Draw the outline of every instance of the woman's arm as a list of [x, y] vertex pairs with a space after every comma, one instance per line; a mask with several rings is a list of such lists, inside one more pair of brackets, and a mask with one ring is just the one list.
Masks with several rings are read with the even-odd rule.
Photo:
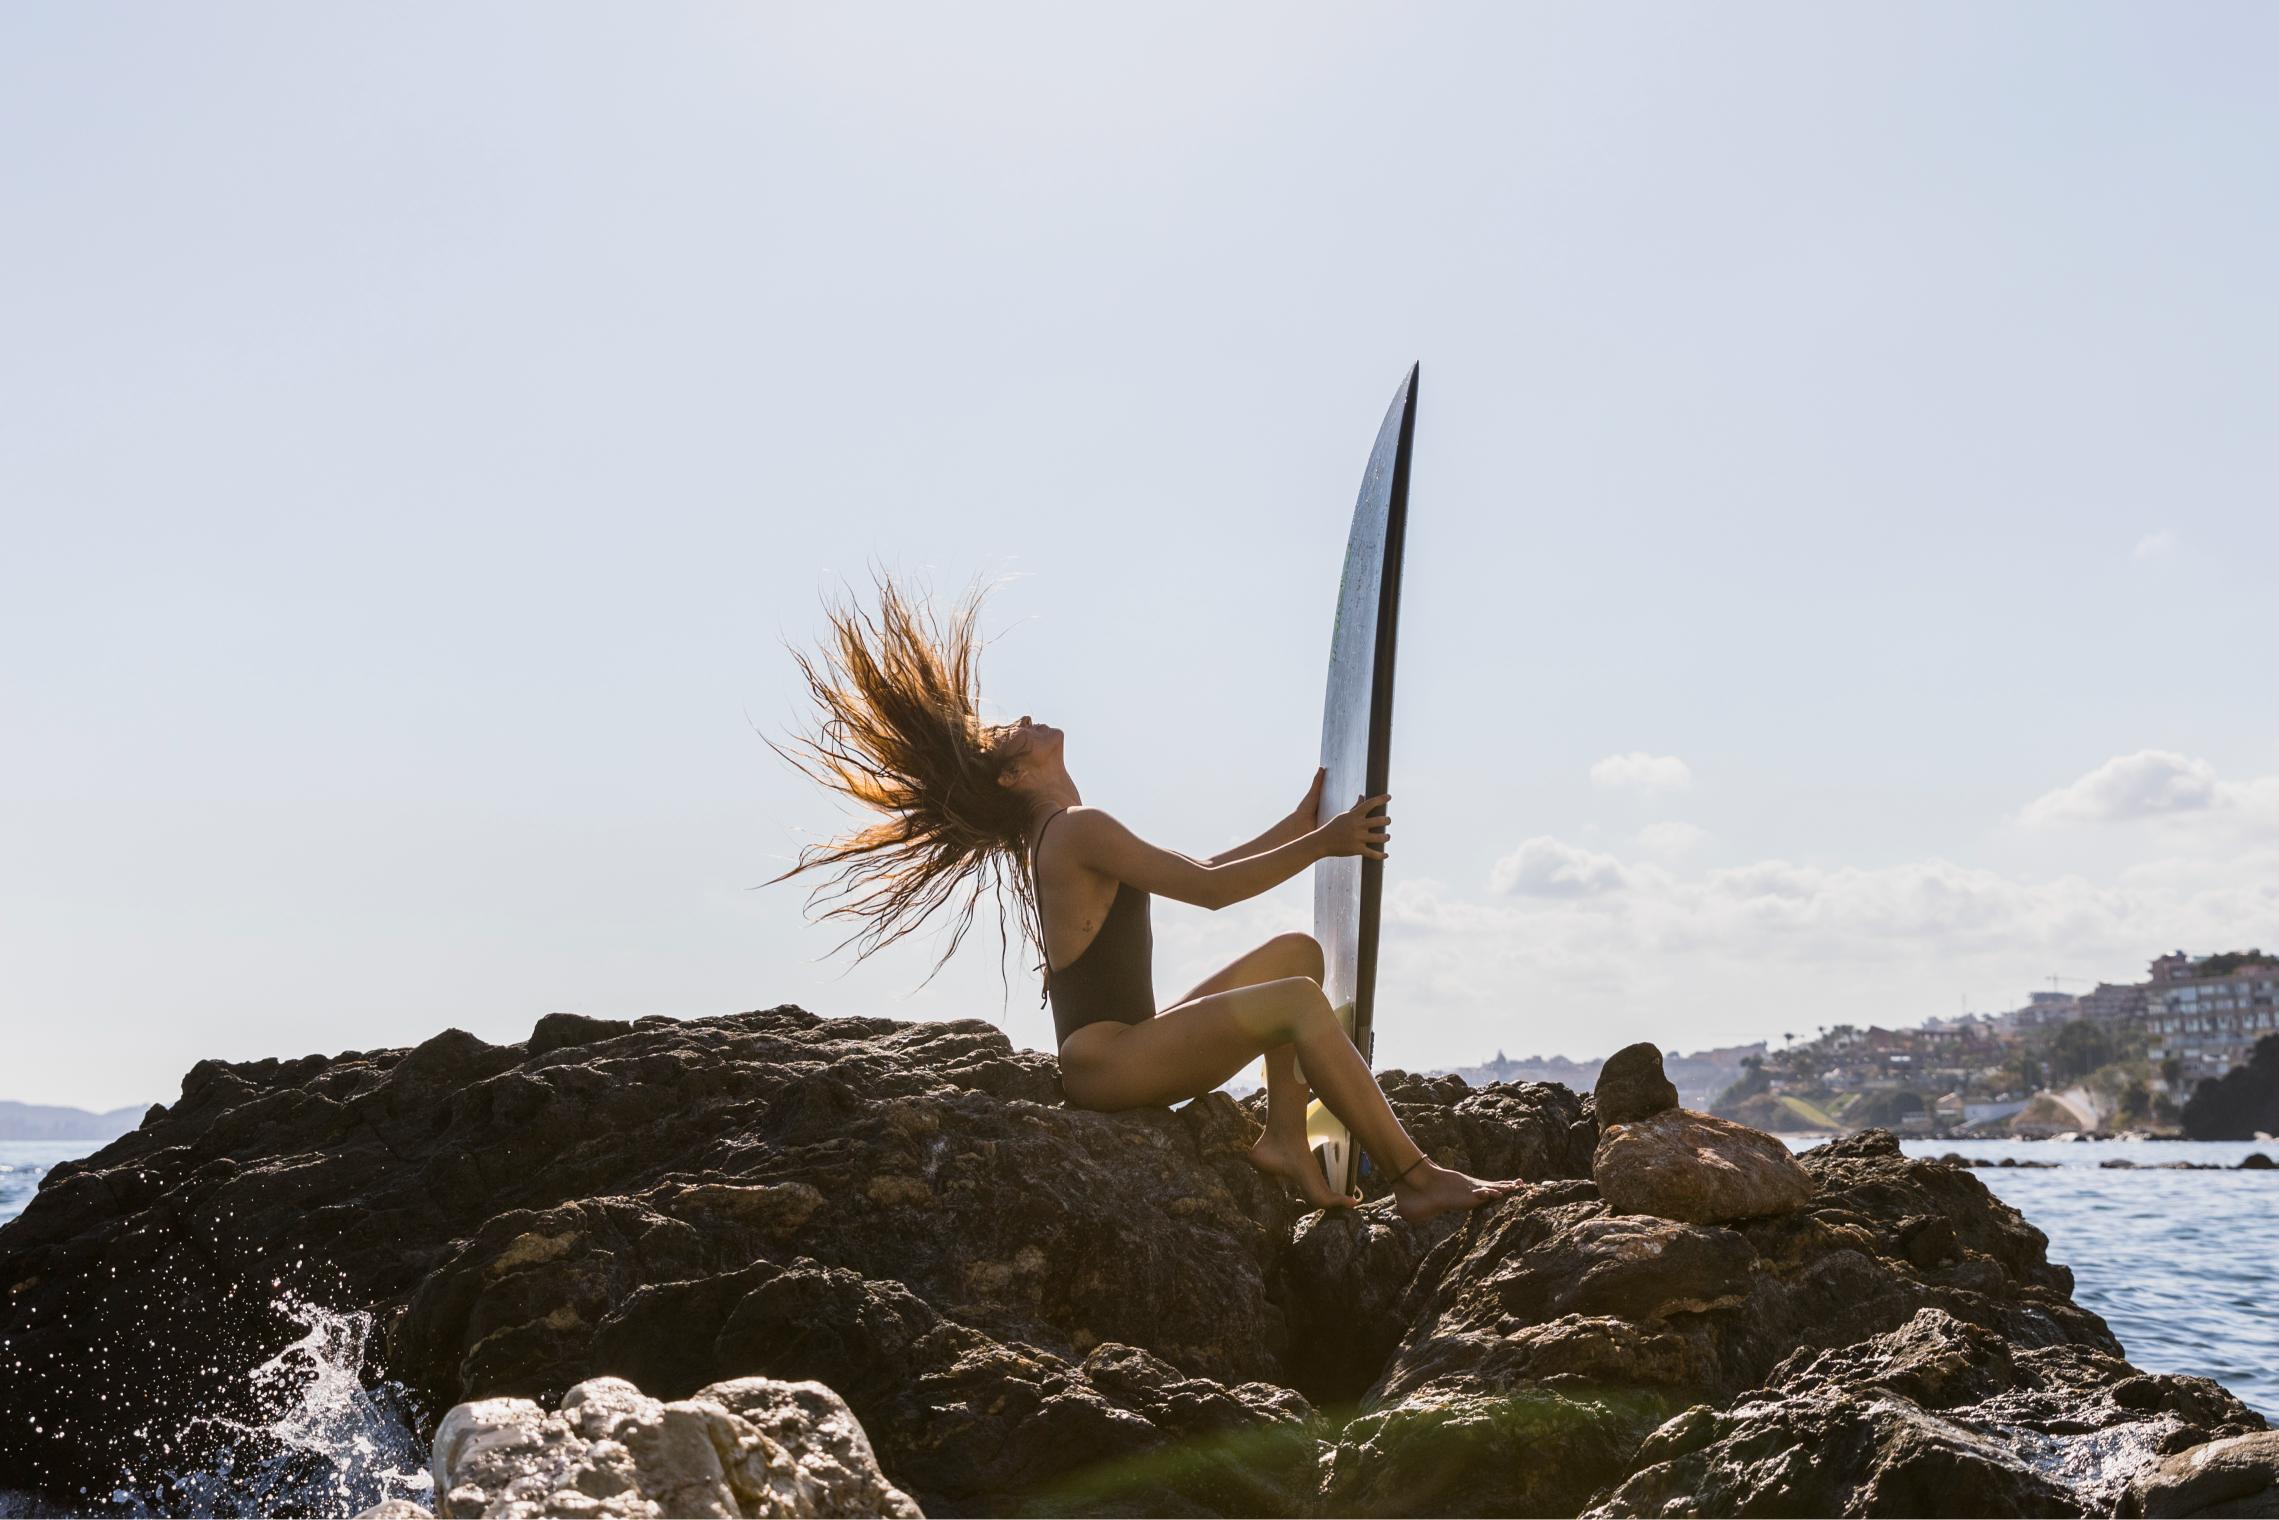
[[1240, 858], [1221, 860], [1209, 868], [1220, 895], [1214, 907], [1245, 901], [1270, 889], [1332, 854], [1326, 826], [1307, 830], [1264, 852]]
[[1101, 808], [1073, 807], [1067, 813], [1065, 842], [1080, 863], [1145, 891], [1214, 910], [1254, 897], [1332, 853], [1329, 825], [1311, 828], [1263, 852], [1232, 859], [1221, 857], [1208, 864], [1145, 842]]
[[1312, 820], [1293, 812], [1257, 837], [1207, 858], [1205, 864], [1216, 867], [1232, 861], [1263, 853], [1303, 836], [1315, 827]]

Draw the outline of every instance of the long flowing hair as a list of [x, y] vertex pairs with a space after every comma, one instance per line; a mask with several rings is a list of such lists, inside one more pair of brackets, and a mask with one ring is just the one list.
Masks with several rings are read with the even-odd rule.
[[1003, 981], [1007, 904], [1013, 905], [1022, 939], [1044, 953], [1029, 840], [1030, 802], [998, 781], [1004, 764], [999, 747], [1009, 726], [985, 724], [980, 711], [978, 619], [989, 585], [978, 582], [953, 606], [945, 625], [934, 618], [929, 599], [906, 596], [891, 574], [874, 572], [880, 599], [876, 618], [856, 607], [825, 607], [830, 629], [819, 665], [798, 647], [790, 648], [822, 717], [814, 734], [795, 735], [796, 754], [762, 735], [770, 747], [809, 777], [882, 816], [852, 833], [801, 848], [796, 864], [763, 886], [814, 869], [837, 869], [808, 895], [808, 906], [834, 901], [821, 917], [850, 917], [861, 925], [829, 953], [856, 944], [856, 963], [904, 936], [962, 893], [964, 906], [948, 945], [921, 985], [931, 981], [959, 946], [986, 891], [995, 890]]

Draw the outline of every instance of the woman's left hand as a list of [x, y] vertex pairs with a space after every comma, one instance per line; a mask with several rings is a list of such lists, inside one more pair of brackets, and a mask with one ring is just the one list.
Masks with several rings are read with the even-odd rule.
[[1326, 767], [1320, 767], [1316, 772], [1306, 796], [1293, 811], [1292, 818], [1302, 822], [1309, 831], [1320, 823], [1319, 806], [1326, 776]]

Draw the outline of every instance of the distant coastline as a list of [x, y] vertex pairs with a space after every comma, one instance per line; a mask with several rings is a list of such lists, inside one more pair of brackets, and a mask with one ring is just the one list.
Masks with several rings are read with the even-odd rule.
[[130, 1106], [99, 1113], [72, 1107], [31, 1104], [0, 1099], [0, 1141], [83, 1141], [106, 1142], [137, 1128], [149, 1105]]

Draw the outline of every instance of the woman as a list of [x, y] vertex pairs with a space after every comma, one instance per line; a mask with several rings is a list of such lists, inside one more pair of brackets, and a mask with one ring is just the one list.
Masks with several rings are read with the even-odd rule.
[[1322, 991], [1323, 950], [1309, 934], [1285, 933], [1248, 952], [1159, 1012], [1153, 1004], [1149, 902], [1157, 894], [1213, 910], [1256, 896], [1325, 857], [1385, 858], [1390, 819], [1367, 814], [1390, 794], [1367, 798], [1317, 828], [1321, 771], [1298, 809], [1258, 838], [1203, 862], [1142, 840], [1104, 809], [1085, 806], [1064, 762], [1064, 732], [1024, 716], [1013, 724], [982, 724], [977, 674], [979, 589], [954, 609], [946, 634], [927, 627], [890, 578], [882, 579], [879, 619], [831, 610], [834, 643], [821, 674], [801, 651], [792, 652], [825, 715], [819, 739], [797, 739], [819, 764], [770, 745], [814, 778], [886, 816], [849, 837], [805, 849], [783, 879], [817, 866], [838, 865], [836, 897], [864, 877], [869, 888], [826, 912], [865, 921], [858, 960], [909, 931], [968, 883], [963, 916], [935, 970], [954, 952], [986, 887], [995, 885], [1002, 945], [1005, 902], [1018, 908], [1025, 940], [1037, 945], [1055, 1017], [1063, 1088], [1072, 1106], [1103, 1111], [1178, 1103], [1213, 1090], [1263, 1055], [1269, 1082], [1266, 1128], [1248, 1155], [1253, 1166], [1292, 1185], [1312, 1207], [1352, 1207], [1330, 1184], [1306, 1142], [1307, 1080], [1389, 1178], [1398, 1211], [1412, 1221], [1504, 1197], [1524, 1183], [1483, 1181], [1433, 1163], [1404, 1131]]

